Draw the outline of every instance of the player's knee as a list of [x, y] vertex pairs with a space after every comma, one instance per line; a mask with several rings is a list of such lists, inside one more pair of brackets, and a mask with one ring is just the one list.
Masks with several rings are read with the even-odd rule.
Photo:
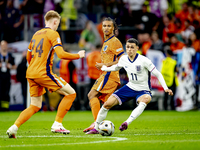
[[91, 92], [90, 91], [87, 95], [89, 100], [93, 99], [92, 98]]
[[30, 105], [29, 108], [31, 108], [34, 112], [35, 113], [37, 112], [42, 108], [34, 105]]
[[151, 99], [151, 96], [149, 95], [143, 95], [143, 97], [137, 102], [143, 102], [147, 104], [150, 103]]
[[107, 109], [111, 109], [111, 105], [104, 103], [103, 107]]
[[112, 107], [111, 103], [110, 103], [107, 101], [106, 101], [103, 106], [103, 107], [107, 109], [111, 109]]
[[77, 95], [76, 92], [72, 94], [69, 94], [75, 99]]
[[92, 91], [90, 91], [87, 96], [88, 96], [89, 101], [90, 100], [96, 96], [96, 94]]

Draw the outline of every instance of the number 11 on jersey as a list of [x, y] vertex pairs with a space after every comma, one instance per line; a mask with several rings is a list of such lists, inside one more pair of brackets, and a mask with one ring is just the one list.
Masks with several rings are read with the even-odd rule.
[[131, 72], [132, 80], [137, 80], [137, 75], [132, 73]]

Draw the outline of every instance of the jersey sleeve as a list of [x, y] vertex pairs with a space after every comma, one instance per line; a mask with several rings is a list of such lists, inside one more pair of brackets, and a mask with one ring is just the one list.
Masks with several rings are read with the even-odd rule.
[[31, 39], [31, 42], [29, 44], [27, 53], [26, 58], [29, 65], [32, 58], [32, 51], [33, 43]]
[[54, 48], [58, 46], [62, 46], [62, 41], [61, 43], [60, 34], [59, 36], [58, 32], [54, 31], [56, 32], [53, 32], [49, 38], [53, 47]]
[[32, 52], [33, 43], [32, 40], [31, 40], [28, 47], [28, 51], [31, 52]]
[[112, 44], [112, 48], [111, 51], [118, 57], [116, 58], [120, 58], [124, 53], [123, 47], [120, 41], [114, 41], [116, 42]]
[[145, 63], [144, 63], [146, 68], [151, 72], [156, 68], [154, 64], [153, 64], [151, 60], [145, 57], [144, 56], [145, 60], [144, 58]]
[[124, 57], [122, 56], [119, 60], [117, 66], [119, 67], [123, 67], [123, 64], [124, 60], [123, 62]]

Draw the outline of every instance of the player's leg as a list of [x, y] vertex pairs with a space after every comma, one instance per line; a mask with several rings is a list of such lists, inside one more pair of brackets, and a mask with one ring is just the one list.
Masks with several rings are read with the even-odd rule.
[[128, 119], [123, 123], [122, 124], [119, 128], [119, 130], [120, 130], [122, 131], [127, 129], [129, 124], [134, 120], [143, 112], [147, 105], [151, 100], [151, 98], [150, 94], [144, 94], [140, 96], [137, 100], [138, 104], [139, 103], [138, 105], [132, 112]]
[[45, 92], [45, 89], [36, 83], [35, 81], [28, 79], [28, 80], [30, 87], [31, 103], [31, 105], [27, 108], [21, 112], [19, 116], [15, 122], [14, 125], [12, 125], [7, 131], [7, 135], [8, 133], [9, 138], [16, 138], [16, 134], [19, 127], [24, 123], [34, 114], [40, 110], [42, 105], [42, 96]]
[[[98, 113], [100, 109], [100, 100], [97, 98], [102, 94], [99, 92], [99, 88], [100, 89], [102, 85], [103, 79], [101, 76], [99, 79], [97, 79], [92, 88], [88, 94], [88, 97], [91, 110], [93, 115], [94, 121], [96, 120]], [[84, 129], [83, 132], [88, 132], [90, 130], [94, 129], [94, 127], [95, 123], [93, 122], [90, 126]]]
[[95, 128], [98, 129], [98, 125], [105, 119], [109, 110], [114, 106], [119, 104], [119, 102], [115, 96], [111, 95], [101, 108], [98, 114], [95, 125]]
[[[100, 109], [100, 100], [98, 98], [100, 94], [99, 92], [93, 89], [92, 88], [88, 94], [88, 97], [90, 105], [94, 120], [96, 120], [98, 113]], [[95, 123], [92, 123], [89, 127], [83, 130], [83, 132], [86, 132], [90, 130], [94, 129], [94, 127]]]
[[99, 97], [101, 93], [100, 93], [97, 91], [93, 89], [90, 89], [92, 90], [88, 93], [88, 97], [90, 105], [94, 120], [96, 120], [98, 112], [99, 112], [100, 108], [100, 100], [97, 98]]
[[52, 133], [53, 132], [57, 132], [65, 134], [69, 134], [70, 132], [70, 131], [65, 129], [62, 124], [63, 119], [66, 114], [70, 109], [72, 105], [72, 104], [76, 97], [76, 93], [74, 89], [67, 83], [65, 86], [57, 90], [56, 92], [60, 94], [64, 95], [64, 96], [59, 105], [58, 108], [55, 120], [51, 128]]
[[116, 97], [111, 95], [101, 108], [97, 116], [97, 119], [96, 120], [94, 129], [93, 129], [86, 133], [87, 134], [96, 134], [100, 133], [98, 131], [99, 125], [106, 117], [109, 110], [110, 109], [114, 106], [119, 104], [119, 102]]
[[7, 131], [7, 135], [8, 133], [9, 138], [16, 138], [16, 134], [19, 127], [29, 119], [30, 119], [32, 115], [33, 115], [41, 109], [42, 101], [42, 96], [38, 96], [40, 97], [31, 97], [31, 105], [27, 108], [21, 112], [19, 116], [15, 122], [14, 125], [12, 125]]
[[[104, 77], [103, 75], [99, 77], [96, 81], [91, 90], [88, 94], [88, 96], [90, 103], [91, 110], [95, 121], [96, 121], [97, 116], [100, 109], [100, 96], [109, 94], [114, 92], [118, 86], [118, 83], [114, 81], [107, 79], [105, 79], [105, 75]], [[91, 124], [91, 126], [83, 130], [85, 132], [86, 132], [94, 128], [94, 124], [95, 123]], [[104, 102], [106, 101], [108, 97], [106, 97], [106, 100], [105, 98]]]

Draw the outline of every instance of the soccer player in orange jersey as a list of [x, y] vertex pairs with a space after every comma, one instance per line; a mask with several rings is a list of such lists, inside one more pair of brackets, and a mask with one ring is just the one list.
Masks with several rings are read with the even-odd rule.
[[[124, 54], [124, 52], [123, 47], [121, 43], [115, 36], [115, 31], [117, 31], [117, 25], [114, 20], [108, 17], [103, 20], [102, 24], [102, 28], [104, 35], [104, 40], [105, 40], [101, 50], [101, 63], [96, 63], [96, 67], [100, 70], [103, 65], [107, 66], [111, 66], [117, 63], [119, 58]], [[108, 98], [117, 88], [120, 84], [119, 72], [118, 71], [112, 72], [108, 72], [104, 71], [98, 79], [97, 79], [92, 88], [88, 94], [89, 102], [90, 100], [90, 105], [94, 119], [95, 120], [96, 120], [98, 113], [100, 109], [100, 101], [105, 102]], [[91, 126], [83, 130], [83, 132], [87, 132], [93, 129], [94, 127], [94, 123], [92, 123]]]
[[69, 60], [77, 59], [85, 57], [85, 52], [83, 49], [76, 54], [71, 54], [64, 51], [62, 45], [60, 37], [57, 31], [56, 31], [60, 22], [60, 16], [56, 11], [51, 10], [46, 13], [45, 17], [45, 21], [46, 27], [36, 32], [33, 36], [28, 48], [27, 60], [29, 64], [26, 75], [27, 79], [29, 83], [31, 100], [31, 104], [28, 108], [21, 112], [21, 113], [15, 122], [7, 131], [9, 138], [15, 138], [18, 128], [30, 118], [34, 114], [40, 110], [42, 105], [42, 95], [46, 92], [45, 89], [46, 88], [51, 92], [55, 91], [60, 94], [64, 95], [64, 97], [60, 103], [58, 108], [56, 117], [51, 129], [52, 132], [56, 132], [66, 134], [70, 133], [70, 131], [65, 129], [62, 124], [62, 121], [65, 115], [71, 107], [73, 102], [76, 97], [76, 93], [74, 89], [65, 81], [52, 72], [54, 53], [56, 52], [57, 56], [62, 59], [71, 59]]

